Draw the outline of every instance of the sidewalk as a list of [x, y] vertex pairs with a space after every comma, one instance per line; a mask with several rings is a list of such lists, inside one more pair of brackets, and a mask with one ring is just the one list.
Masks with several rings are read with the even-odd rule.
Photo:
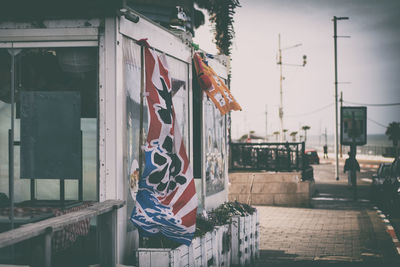
[[[386, 162], [393, 162], [394, 158], [390, 157], [385, 157], [381, 156], [371, 155], [357, 154], [356, 157], [358, 161], [364, 161], [369, 162], [367, 161]], [[325, 160], [333, 162], [335, 161], [335, 154], [333, 153], [328, 153], [328, 159]], [[348, 158], [348, 155], [347, 154], [343, 154], [341, 159], [339, 155], [339, 161], [346, 161], [344, 160]], [[324, 160], [322, 151], [321, 153], [320, 151], [318, 154], [321, 160]]]
[[331, 175], [333, 166], [329, 164], [314, 167], [316, 179], [316, 187], [319, 192], [312, 202], [313, 208], [296, 208], [257, 206], [260, 216], [260, 243], [261, 257], [257, 266], [346, 266], [400, 266], [400, 258], [382, 219], [368, 200], [369, 186], [361, 182], [359, 186], [359, 201], [353, 201], [351, 191], [347, 189], [346, 179], [341, 179], [338, 183], [326, 175]]

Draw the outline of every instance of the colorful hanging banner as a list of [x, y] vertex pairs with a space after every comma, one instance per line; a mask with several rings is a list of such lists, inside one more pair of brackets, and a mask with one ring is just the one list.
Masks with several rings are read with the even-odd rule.
[[215, 72], [211, 67], [206, 64], [202, 58], [199, 53], [195, 53], [193, 58], [198, 80], [200, 86], [220, 111], [221, 115], [224, 115], [228, 112], [232, 110], [241, 110], [240, 106], [235, 99], [228, 88], [219, 76]]
[[146, 41], [142, 41], [145, 50], [146, 96], [150, 118], [149, 129], [145, 146], [145, 167], [139, 182], [139, 187], [136, 197], [136, 205], [132, 211], [131, 220], [143, 235], [153, 236], [161, 234], [170, 239], [183, 244], [190, 245], [195, 229], [197, 206], [197, 198], [192, 171], [176, 119], [172, 101], [171, 82], [165, 56], [157, 56], [155, 52], [150, 49]]

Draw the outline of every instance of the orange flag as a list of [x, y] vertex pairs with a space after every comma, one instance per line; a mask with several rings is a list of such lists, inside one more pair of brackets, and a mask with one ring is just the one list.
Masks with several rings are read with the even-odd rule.
[[201, 88], [214, 103], [221, 113], [221, 115], [224, 115], [231, 110], [241, 110], [241, 106], [237, 102], [233, 96], [228, 88], [219, 76], [215, 73], [213, 69], [204, 62], [199, 54], [200, 53], [194, 53], [194, 63], [197, 75], [198, 80]]

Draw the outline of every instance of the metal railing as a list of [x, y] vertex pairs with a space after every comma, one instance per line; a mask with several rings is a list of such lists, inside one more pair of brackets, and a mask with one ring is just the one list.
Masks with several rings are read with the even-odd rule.
[[305, 149], [305, 142], [287, 142], [285, 143], [230, 143], [230, 170], [254, 170], [277, 171], [275, 172], [284, 171], [303, 171], [308, 165], [306, 157], [304, 153]]
[[52, 234], [57, 231], [62, 230], [64, 227], [77, 222], [97, 216], [97, 229], [99, 236], [99, 260], [100, 266], [116, 266], [116, 242], [117, 210], [125, 205], [125, 201], [119, 200], [106, 200], [106, 201], [94, 204], [84, 209], [48, 219], [34, 223], [27, 224], [15, 229], [6, 232], [0, 233], [0, 248], [10, 246], [25, 240], [32, 239], [36, 237], [42, 236], [42, 243], [44, 255], [35, 255], [35, 257], [43, 257], [43, 266], [47, 267], [51, 267], [52, 243]]

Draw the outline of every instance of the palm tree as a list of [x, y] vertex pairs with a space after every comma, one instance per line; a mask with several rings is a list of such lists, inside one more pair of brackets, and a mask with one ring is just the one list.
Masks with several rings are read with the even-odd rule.
[[304, 142], [306, 142], [307, 138], [307, 132], [310, 128], [311, 127], [306, 125], [302, 127], [302, 130], [304, 130]]
[[389, 138], [389, 140], [392, 140], [395, 153], [395, 156], [397, 156], [398, 151], [397, 146], [398, 148], [398, 143], [400, 139], [400, 122], [391, 122], [388, 126], [385, 133]]
[[284, 141], [286, 141], [286, 134], [288, 131], [288, 129], [283, 129], [282, 132], [283, 130], [284, 137]]
[[292, 132], [290, 134], [291, 138], [292, 136], [292, 141], [295, 142], [296, 142], [296, 136], [298, 132], [296, 131]]
[[276, 141], [278, 141], [278, 136], [279, 138], [280, 132], [279, 131], [275, 131], [274, 133], [273, 131], [273, 135], [277, 136], [276, 137]]

